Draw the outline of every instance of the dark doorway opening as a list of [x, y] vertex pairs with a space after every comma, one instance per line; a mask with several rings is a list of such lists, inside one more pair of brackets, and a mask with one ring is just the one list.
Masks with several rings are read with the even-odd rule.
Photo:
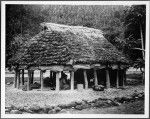
[[116, 87], [116, 82], [117, 74], [117, 70], [116, 69], [114, 70], [110, 69], [109, 71], [110, 81], [110, 86], [112, 87]]
[[106, 73], [105, 69], [98, 69], [97, 72], [98, 81], [98, 85], [101, 85], [106, 86]]
[[74, 88], [77, 89], [77, 84], [83, 84], [84, 86], [84, 80], [83, 69], [77, 69], [79, 70], [75, 71], [74, 76]]
[[94, 85], [94, 69], [88, 69], [87, 72], [88, 85], [88, 88], [92, 88]]

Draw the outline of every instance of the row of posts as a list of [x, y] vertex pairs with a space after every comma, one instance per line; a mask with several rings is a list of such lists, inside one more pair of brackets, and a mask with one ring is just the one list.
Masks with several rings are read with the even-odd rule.
[[[21, 86], [25, 85], [24, 84], [24, 69], [20, 70], [16, 70], [15, 73], [15, 80], [14, 84], [15, 88], [18, 88], [19, 89], [21, 83]], [[33, 83], [34, 73], [34, 71], [32, 70], [28, 70], [28, 75], [27, 86], [27, 90], [31, 90], [30, 85], [31, 84]], [[60, 85], [61, 71], [57, 71], [59, 72], [56, 72], [56, 91], [59, 91], [60, 89]], [[106, 88], [110, 88], [110, 82], [109, 71], [110, 70], [106, 69]], [[70, 71], [70, 75], [71, 75], [70, 77], [71, 81], [70, 86], [71, 84], [71, 90], [74, 90], [74, 71]], [[40, 70], [40, 79], [41, 89], [42, 91], [44, 87], [43, 76], [44, 71], [42, 70]], [[85, 89], [88, 89], [88, 84], [87, 73], [85, 69], [83, 71], [85, 85]], [[97, 72], [95, 68], [94, 69], [94, 84], [97, 85], [98, 85], [98, 83]], [[119, 88], [119, 68], [117, 71], [116, 86], [116, 88]], [[125, 75], [125, 71], [124, 69], [123, 78], [123, 87], [124, 85]], [[22, 73], [22, 77], [20, 80], [20, 73], [21, 75]], [[21, 73], [20, 72], [21, 70]]]

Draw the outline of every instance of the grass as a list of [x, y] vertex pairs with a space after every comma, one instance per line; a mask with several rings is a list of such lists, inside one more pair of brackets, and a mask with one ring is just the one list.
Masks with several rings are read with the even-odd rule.
[[126, 77], [130, 79], [134, 79], [141, 80], [142, 78], [142, 74], [140, 73], [134, 73], [132, 74], [127, 74]]
[[[12, 84], [14, 80], [14, 77], [5, 77], [5, 84], [10, 83]], [[34, 81], [39, 81], [40, 79], [41, 78], [35, 77], [34, 76]], [[27, 82], [28, 77], [26, 77], [25, 76], [24, 81]]]

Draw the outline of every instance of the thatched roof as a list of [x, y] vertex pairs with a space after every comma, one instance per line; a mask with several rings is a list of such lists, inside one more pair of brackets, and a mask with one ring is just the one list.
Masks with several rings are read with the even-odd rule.
[[42, 31], [34, 37], [18, 51], [18, 53], [11, 59], [11, 63], [14, 64], [19, 63], [17, 64], [24, 65], [31, 65], [42, 66], [46, 65], [46, 66], [54, 64], [62, 65], [71, 64], [84, 64], [105, 63], [107, 62], [112, 63], [116, 63], [120, 62], [123, 63], [127, 63], [128, 61], [123, 54], [116, 49], [116, 47], [111, 44], [108, 40], [104, 38], [103, 33], [101, 30], [79, 26], [70, 26], [51, 23], [43, 23], [41, 24], [45, 30]]

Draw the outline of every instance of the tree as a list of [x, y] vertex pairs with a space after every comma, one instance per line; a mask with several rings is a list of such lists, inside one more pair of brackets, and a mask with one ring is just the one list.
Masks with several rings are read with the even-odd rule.
[[6, 5], [6, 67], [9, 67], [8, 62], [8, 61], [17, 51], [23, 42], [29, 39], [40, 31], [39, 28], [39, 23], [43, 22], [43, 16], [40, 14], [39, 13], [41, 9], [41, 7], [40, 6], [36, 6], [24, 5], [13, 5], [9, 4], [11, 5]]
[[[129, 48], [131, 52], [136, 52], [134, 51], [135, 49], [137, 53], [136, 56], [132, 57], [132, 54], [130, 54], [132, 59], [135, 60], [139, 58], [140, 58], [144, 59], [145, 55], [144, 57], [145, 43], [145, 36], [146, 20], [146, 6], [144, 5], [133, 5], [129, 10], [126, 15], [125, 19], [125, 23], [124, 24], [126, 28], [125, 33], [125, 38], [128, 44]], [[139, 52], [136, 50], [140, 50]], [[140, 55], [138, 55], [139, 53], [140, 51]]]
[[111, 18], [109, 18], [109, 21], [107, 25], [103, 27], [103, 29], [102, 30], [106, 33], [104, 34], [107, 39], [115, 46], [116, 46], [116, 48], [120, 51], [124, 52], [125, 47], [126, 45], [126, 41], [124, 39], [124, 34], [125, 28], [123, 22], [124, 24], [124, 20], [125, 14], [124, 9], [118, 11], [115, 11], [117, 10], [113, 11], [113, 14]]
[[130, 56], [134, 62], [133, 66], [136, 68], [140, 68], [143, 75], [143, 81], [144, 79], [145, 63], [145, 36], [146, 20], [146, 6], [144, 5], [133, 5], [127, 12], [125, 19], [125, 23], [124, 24], [126, 28], [125, 33], [125, 37], [128, 47], [127, 45], [127, 50]]

